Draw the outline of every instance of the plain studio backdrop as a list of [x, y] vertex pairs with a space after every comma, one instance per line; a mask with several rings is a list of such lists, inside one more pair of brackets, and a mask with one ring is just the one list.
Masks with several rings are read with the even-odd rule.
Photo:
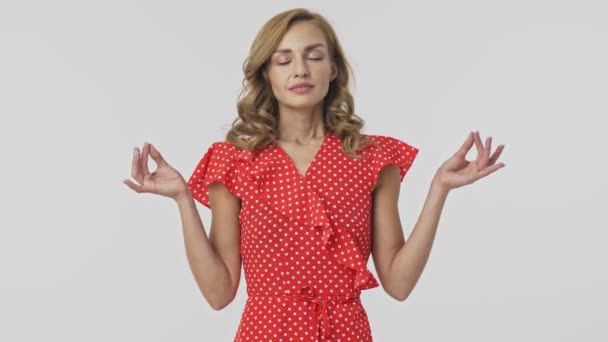
[[[471, 129], [494, 138], [493, 145], [507, 144], [501, 160], [508, 166], [471, 185], [450, 192], [428, 264], [414, 291], [404, 303], [393, 300], [380, 287], [361, 293], [375, 341], [605, 341], [608, 299], [606, 194], [607, 190], [606, 116], [608, 112], [608, 5], [602, 1], [400, 1], [388, 2], [318, 1], [212, 2], [190, 1], [120, 1], [3, 1], [0, 5], [0, 96], [2, 163], [2, 213], [0, 217], [0, 341], [230, 341], [234, 337], [246, 298], [244, 273], [236, 299], [222, 311], [214, 311], [204, 300], [188, 267], [177, 206], [170, 198], [136, 193], [120, 182], [130, 176], [132, 149], [148, 140], [187, 178], [211, 143], [221, 139], [236, 116], [236, 100], [241, 87], [243, 62], [256, 32], [271, 16], [290, 8], [305, 7], [325, 15], [334, 26], [355, 72], [355, 110], [367, 122], [363, 133], [396, 136], [421, 150], [402, 185], [399, 206], [404, 232], [409, 235], [417, 219], [435, 170], [460, 147]], [[207, 231], [210, 224], [210, 210], [197, 204]], [[477, 157], [473, 147], [467, 158]], [[377, 275], [370, 257], [369, 268]]]

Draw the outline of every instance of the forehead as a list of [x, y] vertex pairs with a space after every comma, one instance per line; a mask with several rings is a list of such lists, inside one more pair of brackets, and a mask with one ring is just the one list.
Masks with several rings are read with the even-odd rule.
[[321, 29], [316, 25], [307, 21], [300, 21], [292, 24], [280, 41], [277, 51], [284, 50], [282, 51], [290, 50], [294, 51], [303, 50], [307, 47], [318, 44], [322, 44], [323, 46], [317, 48], [327, 47], [326, 37], [322, 29]]

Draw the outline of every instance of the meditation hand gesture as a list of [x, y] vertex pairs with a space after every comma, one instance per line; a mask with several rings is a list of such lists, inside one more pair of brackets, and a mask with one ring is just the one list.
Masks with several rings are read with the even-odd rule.
[[[471, 132], [464, 143], [456, 153], [449, 159], [442, 164], [435, 175], [435, 182], [444, 189], [448, 191], [474, 182], [484, 177], [505, 166], [505, 163], [496, 163], [504, 148], [504, 144], [498, 146], [495, 152], [490, 157], [491, 147], [491, 137], [486, 138], [486, 147], [483, 146], [478, 130], [477, 132]], [[477, 158], [473, 161], [468, 161], [464, 158], [474, 143], [477, 149]]]
[[[168, 197], [175, 199], [179, 195], [187, 192], [187, 184], [180, 173], [166, 162], [158, 150], [151, 144], [145, 143], [140, 154], [138, 147], [134, 148], [132, 164], [132, 177], [140, 184], [136, 184], [127, 178], [122, 182], [138, 193], [152, 193]], [[157, 164], [157, 168], [154, 172], [150, 173], [148, 167], [148, 154], [152, 157]]]

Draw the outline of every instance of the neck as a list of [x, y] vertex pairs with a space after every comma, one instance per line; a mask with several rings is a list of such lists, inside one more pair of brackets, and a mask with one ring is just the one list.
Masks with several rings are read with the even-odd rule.
[[312, 140], [323, 138], [326, 134], [324, 127], [323, 112], [321, 106], [315, 106], [317, 107], [306, 109], [280, 108], [279, 113], [278, 128], [279, 126], [279, 141], [305, 143]]

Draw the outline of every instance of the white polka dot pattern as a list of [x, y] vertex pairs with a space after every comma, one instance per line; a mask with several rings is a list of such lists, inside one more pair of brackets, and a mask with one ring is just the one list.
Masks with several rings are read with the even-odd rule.
[[240, 214], [241, 234], [240, 248], [248, 296], [234, 341], [372, 341], [370, 325], [360, 299], [361, 291], [380, 286], [375, 277], [366, 267], [371, 250], [371, 224], [372, 190], [382, 167], [395, 163], [399, 168], [402, 181], [416, 156], [419, 149], [393, 137], [374, 135], [366, 135], [380, 144], [380, 149], [371, 145], [360, 151], [361, 159], [355, 160], [347, 156], [341, 148], [341, 142], [335, 134], [327, 134], [305, 175], [301, 175], [287, 154], [276, 144], [256, 152], [239, 150], [229, 142], [214, 142], [198, 164], [188, 182], [194, 198], [207, 207], [211, 207], [207, 185], [216, 181], [225, 185], [227, 189], [242, 201]]

